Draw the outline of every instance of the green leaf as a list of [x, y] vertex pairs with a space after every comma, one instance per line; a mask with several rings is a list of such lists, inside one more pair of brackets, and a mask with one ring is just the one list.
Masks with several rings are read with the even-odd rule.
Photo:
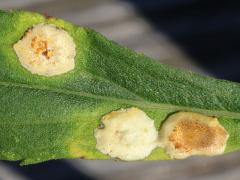
[[[53, 159], [68, 158], [103, 159], [109, 159], [109, 157], [101, 153], [95, 148], [96, 142], [94, 136], [94, 130], [99, 123], [102, 116], [114, 110], [130, 107], [137, 107], [141, 109], [155, 121], [155, 126], [159, 128], [168, 115], [177, 111], [192, 111], [218, 117], [220, 122], [230, 134], [227, 146], [226, 153], [240, 149], [240, 97], [240, 84], [211, 78], [190, 72], [176, 69], [160, 64], [152, 59], [115, 43], [107, 39], [100, 34], [88, 28], [80, 27], [56, 18], [48, 18], [36, 13], [20, 11], [0, 11], [0, 129], [0, 160], [21, 160], [23, 165], [41, 162]], [[36, 23], [53, 24], [66, 30], [73, 38], [77, 46], [76, 65], [75, 69], [65, 74], [51, 77], [46, 77], [32, 74], [21, 65], [13, 48], [13, 44], [20, 40], [24, 33]], [[147, 159], [149, 160], [170, 159], [161, 148], [156, 148]]]

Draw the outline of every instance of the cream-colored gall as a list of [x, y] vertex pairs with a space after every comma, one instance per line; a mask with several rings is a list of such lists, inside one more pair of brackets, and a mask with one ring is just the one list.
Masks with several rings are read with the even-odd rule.
[[59, 28], [54, 25], [50, 24], [39, 24], [34, 26], [25, 33], [22, 39], [15, 43], [13, 47], [18, 57], [21, 64], [24, 67], [33, 74], [36, 74], [44, 76], [50, 76], [59, 75], [73, 70], [75, 66], [76, 46], [74, 42], [72, 37], [64, 30]]
[[96, 147], [98, 150], [105, 154], [107, 154], [113, 158], [117, 158], [128, 161], [134, 160], [138, 160], [146, 158], [157, 145], [157, 141], [158, 133], [154, 125], [154, 121], [147, 116], [146, 113], [139, 109], [135, 108], [131, 108], [127, 109], [123, 109], [116, 111], [114, 111], [106, 115], [102, 119], [102, 126], [98, 127], [95, 131], [95, 137], [97, 142]]
[[169, 156], [174, 159], [183, 159], [195, 155], [206, 155], [210, 156], [217, 155], [224, 153], [224, 152], [229, 135], [228, 134], [224, 127], [220, 125], [217, 118], [211, 117], [197, 113], [187, 112], [179, 112], [170, 116], [163, 125], [159, 133], [159, 138], [160, 146], [164, 148]]

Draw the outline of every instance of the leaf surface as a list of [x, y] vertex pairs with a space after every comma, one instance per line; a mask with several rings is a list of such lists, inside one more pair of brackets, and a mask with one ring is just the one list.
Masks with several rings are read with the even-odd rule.
[[[240, 97], [240, 85], [236, 83], [214, 79], [183, 70], [176, 69], [159, 63], [152, 59], [120, 45], [107, 39], [100, 34], [88, 28], [80, 27], [56, 18], [48, 18], [36, 13], [20, 11], [0, 11], [0, 135], [0, 160], [21, 160], [23, 165], [41, 162], [53, 159], [68, 158], [101, 159], [109, 159], [109, 157], [96, 150], [95, 145], [94, 130], [99, 123], [102, 116], [114, 110], [130, 107], [137, 107], [143, 110], [153, 120], [158, 129], [169, 114], [179, 111], [190, 111], [218, 117], [220, 122], [230, 134], [227, 146], [226, 152], [238, 150], [240, 146]], [[73, 38], [77, 46], [76, 65], [74, 70], [65, 74], [51, 77], [45, 77], [32, 74], [21, 65], [14, 51], [13, 46], [24, 34], [32, 26], [39, 23], [53, 24], [66, 30]], [[161, 148], [156, 148], [147, 159], [149, 160], [170, 159]]]

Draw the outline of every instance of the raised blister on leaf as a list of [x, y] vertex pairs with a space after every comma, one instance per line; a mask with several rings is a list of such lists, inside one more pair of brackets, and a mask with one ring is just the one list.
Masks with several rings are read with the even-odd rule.
[[107, 154], [114, 158], [118, 158], [122, 160], [138, 160], [143, 159], [148, 156], [155, 147], [156, 147], [157, 133], [156, 129], [154, 125], [154, 121], [147, 116], [142, 110], [135, 108], [131, 108], [127, 109], [123, 109], [116, 111], [114, 111], [106, 115], [102, 119], [102, 123], [104, 124], [103, 128], [97, 128], [95, 131], [95, 135], [97, 142], [96, 148], [102, 152], [102, 153]]
[[180, 112], [172, 115], [167, 119], [163, 126], [160, 130], [160, 145], [166, 149], [167, 154], [169, 154], [171, 158], [180, 159], [186, 158], [193, 155], [210, 155], [208, 156], [216, 155], [224, 153], [225, 148], [227, 140], [229, 136], [227, 132], [224, 127], [220, 125], [217, 118], [213, 117], [206, 116], [201, 114], [189, 112]]
[[62, 74], [74, 69], [75, 64], [74, 59], [76, 55], [75, 44], [72, 37], [64, 30], [59, 28], [54, 25], [50, 24], [40, 24], [33, 26], [33, 28], [28, 30], [25, 34], [21, 40], [14, 44], [14, 49], [18, 57], [21, 64], [28, 70], [32, 73], [45, 76], [50, 76]]

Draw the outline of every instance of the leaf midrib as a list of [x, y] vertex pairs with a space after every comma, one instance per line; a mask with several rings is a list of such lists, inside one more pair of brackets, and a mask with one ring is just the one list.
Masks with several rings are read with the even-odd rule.
[[197, 108], [188, 107], [169, 104], [155, 103], [147, 101], [134, 100], [115, 98], [117, 97], [110, 97], [88, 93], [81, 91], [74, 91], [66, 89], [61, 89], [55, 88], [48, 86], [31, 85], [27, 84], [12, 82], [8, 82], [0, 81], [0, 86], [11, 87], [25, 88], [28, 89], [39, 90], [51, 92], [61, 94], [78, 96], [90, 98], [116, 102], [119, 103], [126, 104], [143, 107], [157, 109], [164, 111], [189, 111], [202, 113], [204, 114], [213, 116], [231, 118], [236, 119], [240, 119], [240, 113], [236, 112], [225, 111], [217, 110], [213, 110]]

